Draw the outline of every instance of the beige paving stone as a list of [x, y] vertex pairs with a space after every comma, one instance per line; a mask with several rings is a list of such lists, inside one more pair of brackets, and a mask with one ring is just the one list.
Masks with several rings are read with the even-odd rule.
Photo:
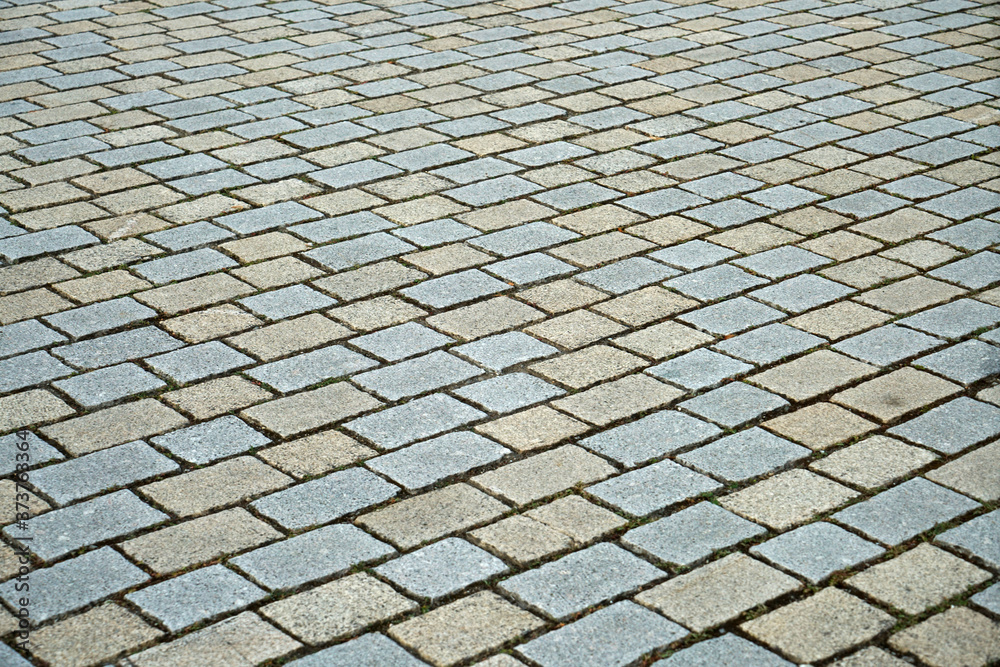
[[667, 246], [694, 238], [712, 230], [711, 227], [680, 216], [668, 216], [663, 218], [644, 223], [633, 225], [627, 228], [627, 232], [663, 246]]
[[606, 381], [633, 371], [646, 365], [642, 359], [621, 350], [604, 345], [594, 345], [550, 359], [530, 365], [529, 369], [548, 379], [573, 389], [581, 389], [602, 381]]
[[845, 580], [845, 584], [858, 591], [910, 615], [916, 615], [955, 596], [962, 594], [970, 588], [990, 579], [991, 574], [945, 551], [925, 543], [911, 550], [870, 568]]
[[482, 488], [520, 506], [565, 490], [579, 484], [587, 484], [601, 480], [614, 473], [615, 469], [600, 458], [575, 445], [564, 445], [556, 449], [541, 453], [476, 476], [471, 480]]
[[355, 388], [346, 382], [339, 382], [292, 395], [244, 409], [239, 415], [282, 437], [286, 437], [335, 423], [381, 406], [382, 402]]
[[262, 320], [231, 304], [225, 304], [208, 309], [174, 317], [160, 322], [164, 329], [190, 343], [198, 343], [247, 330], [262, 324]]
[[839, 264], [829, 269], [820, 271], [820, 275], [859, 289], [865, 289], [880, 283], [913, 275], [917, 271], [908, 266], [877, 256], [868, 256]]
[[233, 508], [163, 528], [121, 543], [121, 549], [131, 558], [159, 574], [167, 574], [213, 560], [227, 554], [232, 554], [253, 548], [282, 537], [280, 533], [242, 508]]
[[636, 601], [661, 613], [695, 632], [701, 632], [735, 619], [746, 611], [801, 588], [803, 584], [796, 579], [743, 554], [732, 554], [670, 580], [636, 596]]
[[258, 456], [273, 466], [298, 479], [322, 474], [376, 455], [377, 452], [334, 430], [328, 430], [256, 452]]
[[9, 545], [6, 544], [0, 545], [0, 580], [6, 580], [19, 573], [21, 565], [19, 552]]
[[139, 493], [172, 513], [182, 517], [188, 517], [201, 514], [230, 505], [238, 504], [263, 494], [292, 484], [294, 480], [251, 456], [240, 456], [213, 465], [139, 487]]
[[294, 257], [286, 256], [269, 260], [232, 270], [232, 275], [262, 290], [299, 283], [325, 275], [324, 272]]
[[180, 414], [152, 398], [110, 407], [40, 429], [42, 434], [58, 443], [75, 456], [80, 455], [159, 434], [185, 425], [189, 422]]
[[378, 208], [374, 212], [402, 225], [410, 225], [437, 219], [445, 218], [467, 210], [468, 208], [437, 195], [430, 195], [416, 200]]
[[523, 452], [550, 446], [586, 432], [590, 429], [586, 424], [546, 406], [539, 406], [475, 426], [474, 430], [498, 441], [519, 452]]
[[715, 340], [712, 336], [672, 321], [669, 321], [653, 325], [620, 337], [614, 340], [616, 344], [638, 354], [657, 360], [665, 359], [676, 354], [690, 350]]
[[450, 666], [500, 647], [505, 643], [543, 626], [543, 621], [532, 614], [517, 607], [491, 592], [483, 591], [468, 596], [415, 618], [390, 627], [388, 634], [401, 644], [412, 649], [421, 657], [437, 667]]
[[866, 647], [842, 659], [832, 663], [833, 667], [905, 667], [910, 664], [894, 656], [881, 648], [873, 647]]
[[0, 298], [0, 326], [73, 308], [75, 304], [46, 289], [35, 289], [6, 296]]
[[920, 239], [901, 245], [890, 248], [880, 254], [885, 257], [911, 265], [923, 270], [937, 266], [960, 256], [961, 253], [943, 244], [924, 239]]
[[386, 261], [314, 281], [314, 286], [334, 296], [348, 301], [381, 293], [416, 282], [426, 277], [426, 274], [393, 261]]
[[550, 254], [558, 258], [584, 268], [591, 268], [646, 251], [658, 248], [655, 244], [618, 231], [610, 232], [565, 244], [551, 250]]
[[582, 420], [600, 426], [605, 426], [613, 422], [647, 411], [661, 407], [683, 396], [684, 392], [648, 376], [640, 374], [633, 374], [589, 389], [552, 402], [553, 406]]
[[624, 227], [645, 220], [643, 216], [613, 204], [607, 204], [552, 219], [552, 223], [586, 236]]
[[[224, 274], [215, 274], [168, 285], [136, 294], [135, 299], [165, 314], [170, 315], [233, 299], [253, 293], [254, 289], [245, 283]], [[235, 305], [227, 305], [222, 308], [237, 309]], [[213, 322], [209, 327], [224, 326]]]
[[841, 301], [826, 307], [812, 311], [786, 321], [787, 324], [811, 333], [835, 340], [875, 327], [888, 321], [892, 317], [885, 313], [856, 303], [852, 301]]
[[493, 231], [526, 223], [549, 218], [555, 215], [555, 211], [549, 208], [528, 200], [523, 199], [474, 210], [455, 216], [458, 220], [483, 232]]
[[261, 607], [261, 614], [294, 636], [309, 644], [325, 643], [356, 633], [371, 625], [390, 619], [418, 607], [416, 603], [394, 591], [391, 587], [366, 574], [353, 574], [315, 588]]
[[31, 635], [32, 655], [56, 667], [86, 667], [90, 665], [103, 664], [124, 652], [130, 652], [149, 644], [164, 634], [161, 630], [153, 627], [134, 614], [113, 603], [106, 603], [82, 614], [65, 619], [37, 630]]
[[63, 295], [80, 303], [87, 304], [112, 298], [151, 287], [151, 283], [136, 277], [122, 270], [99, 274], [91, 277], [77, 279], [54, 285], [54, 289]]
[[883, 422], [891, 422], [908, 413], [960, 391], [961, 387], [925, 372], [906, 367], [888, 374], [868, 381], [834, 395], [831, 400], [835, 403], [854, 409], [871, 416]]
[[805, 470], [795, 469], [768, 478], [749, 487], [723, 497], [719, 501], [722, 506], [753, 521], [781, 531], [806, 522], [818, 515], [829, 511], [860, 495], [857, 491]]
[[549, 526], [567, 535], [580, 544], [586, 544], [602, 537], [627, 524], [626, 520], [616, 514], [593, 503], [577, 495], [569, 495], [557, 499], [534, 509], [528, 510], [525, 515]]
[[885, 486], [903, 478], [913, 471], [938, 459], [936, 455], [924, 449], [908, 445], [892, 438], [880, 435], [875, 435], [837, 451], [811, 464], [810, 468], [843, 482], [869, 490]]
[[297, 238], [284, 232], [269, 232], [264, 234], [221, 244], [219, 248], [230, 254], [243, 264], [288, 255], [308, 249], [309, 245]]
[[588, 287], [570, 279], [562, 279], [518, 292], [516, 296], [530, 304], [551, 314], [557, 314], [585, 307], [607, 298], [606, 294]]
[[540, 311], [506, 296], [498, 297], [428, 317], [426, 321], [428, 325], [449, 335], [465, 340], [473, 340], [485, 336], [520, 327], [525, 324], [543, 319], [545, 315]]
[[410, 321], [428, 315], [426, 311], [393, 296], [382, 296], [327, 310], [328, 315], [354, 329], [364, 332], [371, 331]]
[[159, 209], [156, 214], [176, 224], [184, 224], [237, 212], [249, 208], [247, 204], [236, 199], [219, 194], [213, 194]]
[[607, 337], [627, 330], [625, 327], [609, 319], [586, 310], [580, 309], [544, 321], [527, 328], [525, 332], [561, 347], [572, 350], [585, 346]]
[[905, 207], [889, 214], [851, 226], [852, 230], [878, 239], [890, 243], [899, 243], [952, 224], [948, 219], [911, 207]]
[[931, 667], [985, 667], [1000, 659], [1000, 624], [983, 615], [964, 607], [953, 607], [891, 637], [888, 644], [895, 650], [913, 655]]
[[755, 639], [777, 649], [797, 662], [816, 662], [866, 642], [895, 624], [895, 619], [888, 614], [837, 588], [826, 588], [813, 596], [777, 609], [759, 618], [743, 623], [740, 628]]
[[192, 385], [161, 395], [162, 400], [172, 407], [188, 414], [197, 420], [205, 419], [232, 412], [269, 399], [273, 394], [269, 391], [239, 376], [227, 376]]
[[4, 433], [24, 427], [31, 426], [73, 415], [75, 411], [70, 406], [47, 390], [39, 389], [33, 389], [22, 392], [0, 397], [0, 433]]
[[46, 257], [30, 261], [25, 261], [10, 266], [0, 267], [0, 294], [5, 294], [25, 290], [75, 278], [81, 275], [79, 271], [51, 257]]
[[269, 361], [284, 356], [314, 348], [348, 337], [353, 333], [350, 329], [334, 322], [317, 312], [259, 328], [230, 338], [226, 341], [239, 349], [264, 361]]
[[781, 364], [766, 371], [749, 377], [749, 381], [762, 387], [797, 401], [807, 400], [873, 375], [878, 372], [878, 368], [850, 358], [829, 350], [819, 350], [789, 362]]
[[[111, 218], [107, 218], [84, 224], [85, 229], [104, 239], [112, 241], [142, 235], [172, 227], [170, 223], [144, 212], [133, 211], [127, 214]], [[98, 248], [90, 249], [96, 252]]]
[[0, 525], [6, 525], [15, 522], [18, 512], [27, 512], [30, 517], [36, 516], [50, 509], [49, 503], [22, 487], [18, 489], [15, 480], [11, 479], [0, 480], [0, 504]]
[[593, 306], [592, 310], [617, 320], [630, 327], [643, 326], [687, 310], [698, 305], [696, 301], [686, 298], [657, 286], [650, 286]]
[[576, 543], [568, 536], [540, 522], [523, 515], [516, 515], [469, 533], [473, 541], [478, 545], [518, 564], [523, 565], [568, 549]]
[[1000, 442], [994, 442], [970, 452], [930, 472], [926, 476], [930, 479], [984, 502], [994, 502], [1000, 499]]
[[915, 276], [886, 286], [865, 292], [855, 297], [858, 301], [894, 314], [903, 314], [923, 309], [936, 304], [948, 301], [965, 292], [962, 288], [922, 276]]
[[383, 508], [359, 517], [355, 522], [401, 549], [409, 549], [422, 543], [492, 521], [509, 510], [508, 506], [496, 499], [464, 483], [458, 483], [392, 503]]
[[170, 642], [149, 649], [130, 658], [138, 667], [252, 667], [265, 661], [281, 658], [301, 647], [300, 643], [269, 624], [252, 612], [245, 612]]
[[429, 250], [411, 253], [403, 256], [404, 260], [422, 270], [435, 275], [440, 275], [463, 269], [481, 265], [491, 261], [495, 259], [490, 255], [460, 243], [456, 243]]
[[882, 248], [882, 244], [860, 235], [841, 230], [828, 235], [822, 235], [797, 245], [808, 250], [825, 256], [838, 261], [843, 261], [874, 252]]
[[707, 237], [706, 240], [732, 249], [740, 253], [749, 254], [760, 252], [782, 245], [799, 241], [804, 237], [800, 235], [767, 223], [757, 222]]

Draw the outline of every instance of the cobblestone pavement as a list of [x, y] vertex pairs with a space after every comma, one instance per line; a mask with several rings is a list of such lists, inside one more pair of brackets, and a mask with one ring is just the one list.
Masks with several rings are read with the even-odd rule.
[[[1000, 211], [1000, 4], [965, 0], [636, 0], [369, 0], [55, 1], [0, 0], [0, 500], [0, 664], [230, 667], [256, 665], [413, 667], [421, 664], [555, 667], [785, 665], [975, 667], [1000, 661]], [[31, 618], [27, 643], [19, 631], [18, 614]]]

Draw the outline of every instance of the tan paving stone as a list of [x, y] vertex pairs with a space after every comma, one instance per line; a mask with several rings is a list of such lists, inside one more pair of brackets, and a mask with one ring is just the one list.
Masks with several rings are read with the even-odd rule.
[[867, 647], [831, 664], [835, 667], [904, 667], [910, 664], [896, 657], [882, 649], [874, 647]]
[[468, 596], [415, 618], [390, 627], [388, 634], [394, 639], [411, 649], [435, 666], [453, 665], [499, 647], [505, 643], [544, 625], [541, 619], [517, 607], [491, 592], [483, 591]]
[[550, 218], [555, 214], [554, 210], [537, 203], [522, 199], [493, 206], [481, 208], [456, 215], [456, 219], [483, 232], [493, 231], [529, 222]]
[[903, 314], [923, 309], [936, 304], [948, 301], [965, 292], [962, 288], [922, 276], [915, 276], [883, 287], [865, 292], [855, 297], [860, 302], [894, 314]]
[[323, 276], [324, 272], [296, 258], [286, 256], [269, 260], [232, 270], [232, 275], [239, 279], [249, 283], [260, 290], [270, 289], [302, 282]]
[[314, 348], [348, 337], [353, 333], [347, 328], [317, 313], [313, 313], [259, 328], [227, 339], [227, 342], [241, 350], [266, 361]]
[[473, 340], [485, 336], [520, 327], [524, 325], [545, 318], [544, 313], [509, 297], [502, 296], [432, 316], [426, 319], [427, 324], [447, 334], [465, 340]]
[[948, 219], [914, 208], [906, 207], [892, 213], [852, 226], [852, 230], [878, 239], [888, 243], [899, 243], [941, 228], [951, 224]]
[[636, 596], [636, 601], [652, 608], [695, 632], [701, 632], [735, 619], [746, 611], [801, 588], [803, 584], [796, 579], [743, 554], [732, 554], [674, 578]]
[[18, 262], [20, 263], [10, 266], [0, 267], [0, 295], [38, 287], [79, 277], [81, 275], [79, 271], [51, 257], [45, 257], [37, 260]]
[[565, 490], [581, 483], [586, 484], [601, 480], [614, 473], [615, 469], [600, 458], [574, 445], [564, 445], [556, 449], [541, 453], [476, 476], [471, 480], [478, 486], [520, 506]]
[[73, 308], [75, 304], [46, 289], [35, 289], [6, 296], [0, 298], [0, 326]]
[[644, 220], [643, 216], [613, 204], [607, 204], [552, 219], [552, 223], [586, 236], [600, 233], [627, 226]]
[[696, 306], [697, 302], [656, 286], [650, 286], [593, 306], [592, 310], [617, 320], [630, 327], [644, 326], [653, 322], [679, 313]]
[[339, 382], [315, 389], [291, 395], [243, 410], [239, 415], [254, 423], [283, 437], [294, 435], [338, 422], [381, 406], [382, 402], [344, 382]]
[[668, 321], [658, 324], [652, 325], [629, 334], [620, 337], [614, 340], [616, 344], [638, 354], [657, 360], [665, 359], [679, 353], [691, 350], [704, 344], [715, 340], [712, 336], [672, 321]]
[[220, 248], [229, 253], [242, 263], [248, 263], [287, 255], [306, 250], [309, 245], [289, 234], [282, 232], [270, 232], [264, 234], [221, 244]]
[[494, 259], [492, 256], [463, 244], [451, 244], [429, 250], [411, 253], [403, 257], [406, 261], [422, 270], [435, 275], [440, 275], [488, 263]]
[[34, 389], [22, 392], [0, 397], [0, 432], [6, 432], [62, 418], [71, 415], [75, 412], [71, 407], [48, 391], [40, 389]]
[[888, 321], [892, 316], [882, 312], [856, 303], [852, 301], [841, 301], [826, 307], [812, 311], [786, 321], [787, 324], [811, 333], [835, 340], [875, 327]]
[[970, 588], [990, 579], [991, 574], [945, 551], [925, 543], [892, 559], [876, 565], [845, 580], [845, 585], [910, 615], [916, 615], [955, 596], [962, 594]]
[[905, 444], [895, 439], [880, 435], [875, 435], [837, 451], [811, 464], [810, 468], [843, 482], [869, 490], [885, 486], [903, 478], [913, 471], [935, 461], [938, 457], [927, 450]]
[[41, 628], [32, 634], [32, 655], [56, 667], [82, 667], [103, 663], [114, 658], [120, 653], [133, 651], [151, 643], [164, 634], [161, 630], [153, 627], [134, 614], [113, 603], [107, 603], [89, 611]]
[[517, 293], [516, 296], [530, 304], [551, 314], [557, 314], [585, 307], [607, 298], [607, 294], [568, 279], [562, 279], [527, 289]]
[[667, 246], [694, 238], [704, 233], [709, 232], [712, 228], [708, 226], [680, 216], [668, 216], [651, 222], [633, 225], [627, 228], [628, 233], [635, 235], [663, 246]]
[[112, 298], [151, 287], [151, 283], [136, 277], [124, 271], [119, 270], [100, 274], [86, 278], [77, 279], [54, 285], [56, 291], [80, 303], [87, 304]]
[[724, 507], [753, 521], [781, 531], [806, 522], [815, 516], [829, 511], [859, 496], [857, 492], [830, 480], [805, 470], [795, 469], [771, 477], [744, 489], [720, 498], [719, 502]]
[[568, 549], [575, 544], [570, 537], [540, 522], [523, 515], [516, 515], [469, 533], [473, 541], [478, 545], [518, 564], [523, 565]]
[[[223, 273], [179, 282], [136, 294], [135, 299], [167, 315], [171, 315], [251, 294], [255, 291], [252, 287]], [[236, 306], [228, 304], [219, 308], [224, 310], [213, 309], [212, 316], [216, 316], [227, 309], [231, 311], [236, 310]], [[213, 320], [205, 325], [210, 330], [226, 326]], [[229, 315], [230, 320], [235, 316]]]
[[422, 543], [494, 520], [509, 510], [508, 506], [496, 499], [464, 483], [458, 483], [392, 503], [381, 509], [360, 516], [355, 522], [402, 549], [409, 549]]
[[750, 376], [749, 381], [771, 391], [797, 401], [804, 401], [829, 392], [875, 374], [880, 369], [829, 350], [819, 350], [792, 361], [777, 366], [757, 375]]
[[301, 479], [305, 477], [319, 475], [376, 455], [375, 451], [334, 430], [329, 430], [258, 451], [257, 455], [265, 461], [295, 478]]
[[598, 385], [589, 389], [552, 402], [552, 406], [582, 420], [600, 426], [605, 426], [611, 423], [634, 415], [661, 407], [683, 396], [685, 392], [645, 375], [637, 374], [624, 377], [614, 381]]
[[895, 280], [915, 274], [916, 270], [908, 266], [877, 256], [868, 256], [839, 264], [829, 269], [820, 271], [820, 275], [858, 289], [865, 289], [890, 280]]
[[546, 406], [539, 406], [478, 425], [473, 429], [519, 452], [523, 452], [550, 446], [586, 432], [590, 429], [586, 424]]
[[393, 261], [386, 261], [314, 281], [314, 286], [336, 297], [346, 300], [353, 300], [382, 293], [403, 286], [411, 284], [426, 277], [426, 274]]
[[895, 650], [914, 655], [932, 667], [985, 667], [1000, 658], [1000, 624], [965, 607], [953, 607], [891, 637], [888, 644]]
[[7, 525], [12, 523], [16, 520], [18, 513], [25, 512], [31, 517], [36, 516], [50, 509], [49, 503], [22, 487], [19, 490], [14, 479], [0, 480], [0, 494], [4, 494], [0, 500], [0, 525]]
[[984, 502], [994, 502], [1000, 499], [1000, 442], [995, 442], [970, 452], [930, 472], [926, 476], [930, 479]]
[[427, 312], [396, 297], [390, 296], [382, 296], [327, 310], [328, 315], [354, 329], [365, 332], [400, 324], [425, 316]]
[[890, 422], [908, 413], [960, 391], [961, 387], [925, 372], [906, 367], [866, 382], [837, 394], [830, 398], [833, 402], [869, 415], [883, 422]]
[[269, 391], [239, 376], [227, 376], [206, 381], [163, 394], [161, 398], [170, 406], [190, 415], [195, 419], [205, 419], [232, 412], [269, 399], [273, 395]]
[[621, 350], [604, 345], [594, 345], [551, 359], [535, 363], [528, 368], [534, 372], [548, 379], [573, 389], [581, 389], [603, 381], [609, 380], [633, 371], [646, 365], [642, 359]]
[[613, 231], [563, 245], [549, 252], [560, 259], [584, 268], [591, 268], [646, 251], [658, 248], [655, 244], [618, 231]]
[[149, 398], [138, 401], [110, 407], [43, 428], [42, 433], [62, 446], [73, 455], [80, 455], [166, 432], [188, 424], [186, 418], [156, 400]]
[[804, 600], [787, 605], [756, 619], [743, 623], [740, 628], [755, 639], [777, 649], [792, 659], [801, 662], [813, 662], [821, 660], [866, 642], [893, 625], [895, 621], [892, 616], [838, 589], [828, 588]]
[[561, 347], [573, 350], [627, 330], [625, 327], [609, 319], [586, 310], [580, 309], [558, 316], [528, 327], [525, 332]]
[[843, 261], [874, 252], [882, 248], [882, 244], [857, 234], [842, 230], [800, 243], [799, 246], [837, 261]]
[[567, 535], [580, 544], [586, 544], [604, 536], [626, 524], [626, 520], [612, 512], [586, 500], [578, 495], [569, 495], [557, 499], [534, 509], [527, 511], [525, 515], [549, 526]]

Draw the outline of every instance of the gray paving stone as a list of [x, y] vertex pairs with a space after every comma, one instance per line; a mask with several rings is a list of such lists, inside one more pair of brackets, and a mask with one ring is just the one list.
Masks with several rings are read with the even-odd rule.
[[990, 611], [994, 614], [1000, 613], [1000, 585], [995, 584], [981, 592], [974, 595], [970, 598], [972, 602]]
[[922, 478], [914, 478], [878, 495], [832, 515], [832, 519], [857, 530], [869, 537], [889, 545], [897, 545], [933, 527], [979, 507], [978, 503]]
[[32, 352], [0, 361], [0, 392], [6, 393], [46, 382], [72, 374], [73, 370], [46, 352]]
[[741, 382], [733, 382], [692, 399], [682, 402], [680, 407], [728, 428], [733, 428], [770, 412], [788, 405], [788, 402], [776, 395], [756, 388]]
[[632, 663], [643, 655], [680, 639], [687, 634], [687, 630], [655, 613], [630, 601], [621, 601], [544, 635], [518, 647], [517, 652], [543, 667], [622, 667]]
[[446, 538], [374, 568], [376, 572], [412, 595], [434, 601], [462, 590], [474, 584], [506, 572], [508, 567], [499, 559], [461, 539], [455, 538]]
[[322, 219], [293, 226], [288, 230], [311, 241], [318, 242], [334, 241], [376, 232], [392, 229], [396, 226], [382, 217], [368, 211]]
[[659, 282], [677, 274], [678, 272], [646, 258], [639, 257], [622, 260], [590, 271], [579, 274], [575, 277], [580, 281], [593, 286], [616, 294], [620, 294], [633, 291], [650, 284]]
[[668, 460], [664, 460], [605, 481], [587, 488], [589, 493], [615, 508], [634, 516], [644, 516], [697, 496], [718, 490], [723, 486], [714, 480]]
[[851, 568], [880, 556], [884, 552], [882, 548], [855, 535], [833, 524], [825, 522], [817, 522], [800, 527], [771, 539], [760, 545], [751, 548], [750, 552], [778, 566], [804, 577], [816, 585], [837, 571]]
[[178, 470], [178, 465], [142, 441], [137, 441], [106, 449], [61, 463], [48, 466], [32, 473], [30, 478], [33, 486], [61, 505], [118, 487], [126, 486], [161, 474]]
[[681, 355], [649, 369], [645, 372], [690, 390], [702, 389], [716, 385], [725, 380], [733, 378], [752, 370], [753, 366], [724, 355], [704, 349], [698, 349], [689, 353]]
[[378, 232], [350, 240], [339, 242], [309, 251], [304, 255], [329, 268], [338, 271], [371, 263], [417, 249], [416, 247], [398, 238], [383, 232]]
[[471, 238], [480, 234], [478, 230], [448, 218], [442, 219], [415, 225], [393, 231], [394, 234], [413, 244], [423, 247], [430, 247]]
[[822, 256], [794, 246], [785, 246], [754, 254], [747, 257], [735, 260], [732, 263], [772, 279], [777, 279], [812, 269], [832, 261]]
[[200, 465], [267, 445], [271, 441], [235, 416], [229, 415], [175, 431], [152, 439], [153, 444], [165, 449], [181, 459]]
[[992, 327], [1000, 322], [1000, 308], [972, 299], [961, 299], [942, 305], [903, 319], [899, 323], [931, 334], [948, 338], [958, 338], [985, 327]]
[[589, 607], [630, 591], [664, 577], [665, 573], [619, 547], [612, 544], [602, 543], [571, 554], [560, 559], [514, 576], [500, 583], [499, 588], [555, 620], [564, 620]]
[[268, 385], [283, 393], [289, 393], [321, 382], [338, 378], [371, 368], [378, 365], [375, 361], [339, 345], [334, 345], [314, 351], [262, 365], [247, 371], [247, 375]]
[[834, 345], [834, 349], [864, 361], [881, 366], [887, 366], [922, 353], [939, 346], [944, 342], [941, 340], [909, 329], [893, 325], [887, 325], [844, 340]]
[[[229, 561], [260, 585], [271, 590], [294, 588], [319, 579], [344, 573], [354, 566], [381, 559], [397, 552], [392, 547], [370, 536], [359, 528], [346, 524], [334, 524], [298, 535], [238, 556]], [[308, 554], [309, 558], [302, 558], [302, 554]]]
[[208, 248], [203, 248], [137, 264], [133, 267], [135, 271], [145, 278], [157, 284], [163, 284], [186, 279], [238, 266], [236, 262], [216, 250]]
[[648, 460], [661, 457], [713, 437], [721, 432], [718, 427], [677, 411], [664, 410], [584, 439], [578, 444], [594, 452], [610, 458], [630, 468]]
[[163, 388], [167, 385], [157, 377], [130, 363], [104, 368], [53, 383], [53, 385], [65, 393], [84, 408], [92, 408], [133, 396]]
[[754, 291], [749, 295], [767, 303], [795, 313], [801, 312], [843, 298], [856, 290], [813, 274], [804, 274]]
[[414, 657], [393, 641], [381, 634], [370, 633], [293, 661], [287, 664], [297, 667], [327, 667], [339, 665], [350, 665], [358, 667], [422, 667], [428, 664]]
[[769, 281], [745, 272], [733, 266], [725, 264], [700, 270], [666, 281], [663, 286], [676, 290], [687, 296], [703, 301], [712, 301], [743, 292], [751, 288], [765, 284]]
[[239, 212], [216, 218], [212, 221], [239, 234], [250, 234], [315, 219], [321, 218], [322, 214], [315, 210], [296, 202], [283, 202], [276, 204]]
[[450, 337], [439, 333], [420, 324], [412, 322], [402, 324], [373, 333], [351, 339], [350, 343], [354, 346], [389, 362], [397, 361], [444, 346], [455, 341]]
[[394, 449], [411, 442], [437, 434], [486, 417], [485, 413], [443, 394], [432, 394], [346, 423], [344, 427], [385, 449]]
[[0, 475], [7, 475], [15, 471], [18, 462], [17, 454], [27, 451], [31, 467], [51, 461], [64, 458], [60, 452], [33, 433], [23, 430], [0, 437]]
[[701, 268], [726, 260], [739, 254], [730, 249], [700, 240], [695, 240], [666, 248], [649, 254], [648, 256], [676, 267], [689, 270]]
[[996, 540], [997, 531], [1000, 527], [1000, 510], [996, 510], [975, 518], [957, 527], [944, 532], [935, 539], [941, 543], [955, 547], [980, 559], [994, 569], [1000, 568], [1000, 541]]
[[678, 456], [678, 460], [697, 469], [720, 478], [728, 482], [739, 482], [784, 468], [793, 462], [810, 456], [812, 452], [808, 449], [787, 441], [757, 427], [728, 436], [709, 444]]
[[508, 454], [509, 450], [490, 440], [472, 432], [461, 431], [422, 441], [366, 461], [366, 465], [373, 470], [386, 476], [409, 490], [420, 489], [452, 476], [489, 464]]
[[184, 384], [254, 364], [253, 359], [217, 341], [206, 342], [147, 358], [146, 363], [156, 371], [179, 383]]
[[44, 560], [49, 561], [72, 552], [83, 547], [126, 535], [168, 519], [167, 515], [150, 507], [129, 490], [123, 490], [36, 516], [26, 522], [28, 528], [23, 532], [15, 524], [4, 529], [4, 534], [15, 541], [21, 535], [30, 535], [32, 539], [27, 548]]
[[66, 337], [51, 329], [36, 320], [27, 320], [0, 328], [0, 358], [9, 357], [48, 346], [52, 344], [67, 341]]
[[[80, 608], [148, 581], [149, 576], [110, 547], [104, 547], [46, 568], [33, 570], [30, 574], [32, 595], [31, 616], [37, 623]], [[0, 585], [0, 597], [16, 608], [20, 607], [16, 602], [24, 593], [17, 590], [18, 581], [12, 579]]]
[[197, 623], [243, 607], [267, 596], [263, 590], [221, 565], [212, 565], [179, 576], [129, 594], [124, 597], [146, 613], [162, 622], [170, 631], [176, 631]]
[[490, 233], [468, 241], [468, 244], [489, 252], [508, 257], [537, 250], [575, 239], [580, 238], [579, 234], [545, 222], [531, 222], [524, 225]]
[[558, 352], [557, 348], [542, 342], [521, 332], [510, 332], [484, 338], [452, 348], [453, 352], [465, 357], [490, 370], [500, 371], [517, 364], [549, 356]]
[[1000, 225], [980, 219], [970, 220], [970, 221], [944, 228], [927, 235], [930, 238], [948, 243], [969, 250], [981, 250], [1000, 242]]
[[780, 311], [742, 296], [727, 300], [678, 316], [679, 320], [686, 322], [711, 333], [722, 335], [734, 334], [784, 318]]
[[766, 365], [813, 348], [825, 343], [824, 339], [782, 324], [772, 324], [748, 332], [715, 344], [713, 348], [754, 364]]
[[72, 337], [78, 338], [127, 326], [157, 316], [155, 311], [140, 304], [130, 297], [123, 297], [61, 312], [41, 318], [48, 324], [62, 331]]
[[486, 296], [502, 292], [510, 288], [507, 284], [480, 271], [472, 269], [437, 278], [431, 279], [401, 290], [402, 294], [424, 305], [434, 308], [447, 308]]
[[101, 241], [95, 236], [76, 226], [54, 228], [0, 239], [0, 257], [9, 262], [51, 253], [79, 248], [93, 245]]
[[792, 667], [793, 663], [787, 661], [777, 655], [741, 637], [727, 633], [719, 637], [702, 641], [690, 647], [683, 649], [660, 661], [653, 663], [654, 667], [738, 667], [742, 665], [753, 665], [757, 667]]
[[530, 253], [484, 266], [485, 270], [505, 280], [521, 285], [536, 282], [575, 271], [575, 267], [571, 265], [541, 253]]
[[237, 301], [253, 312], [270, 320], [280, 320], [331, 306], [337, 303], [334, 299], [304, 285], [295, 285], [288, 287], [240, 299]]
[[448, 196], [470, 206], [480, 207], [518, 198], [542, 190], [541, 186], [513, 175], [506, 175], [498, 178], [486, 180], [445, 191]]
[[147, 326], [82, 341], [53, 349], [53, 354], [69, 364], [84, 369], [92, 369], [150, 356], [159, 353], [171, 351], [184, 346], [182, 342], [175, 339], [168, 334], [153, 326]]
[[954, 454], [994, 437], [1000, 433], [1000, 408], [966, 397], [960, 397], [890, 429], [887, 433], [898, 436], [946, 454]]
[[415, 358], [399, 362], [390, 366], [356, 375], [353, 380], [361, 386], [374, 392], [390, 400], [395, 400], [416, 395], [470, 379], [482, 373], [480, 369], [446, 352], [439, 351]]
[[983, 342], [974, 339], [957, 344], [935, 353], [917, 359], [914, 364], [934, 371], [950, 379], [966, 385], [1000, 374], [1000, 349]]
[[400, 489], [367, 470], [360, 468], [349, 468], [266, 496], [253, 502], [251, 506], [261, 514], [289, 530], [295, 530], [330, 522], [357, 511], [378, 504], [395, 496]]

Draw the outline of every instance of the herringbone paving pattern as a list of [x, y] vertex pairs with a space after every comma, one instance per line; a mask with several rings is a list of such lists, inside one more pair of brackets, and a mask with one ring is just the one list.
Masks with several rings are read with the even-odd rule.
[[1000, 253], [1000, 5], [982, 0], [496, 0], [207, 0], [0, 2], [0, 507], [0, 665], [168, 667], [490, 665], [547, 667], [781, 665], [975, 667], [1000, 661]]

